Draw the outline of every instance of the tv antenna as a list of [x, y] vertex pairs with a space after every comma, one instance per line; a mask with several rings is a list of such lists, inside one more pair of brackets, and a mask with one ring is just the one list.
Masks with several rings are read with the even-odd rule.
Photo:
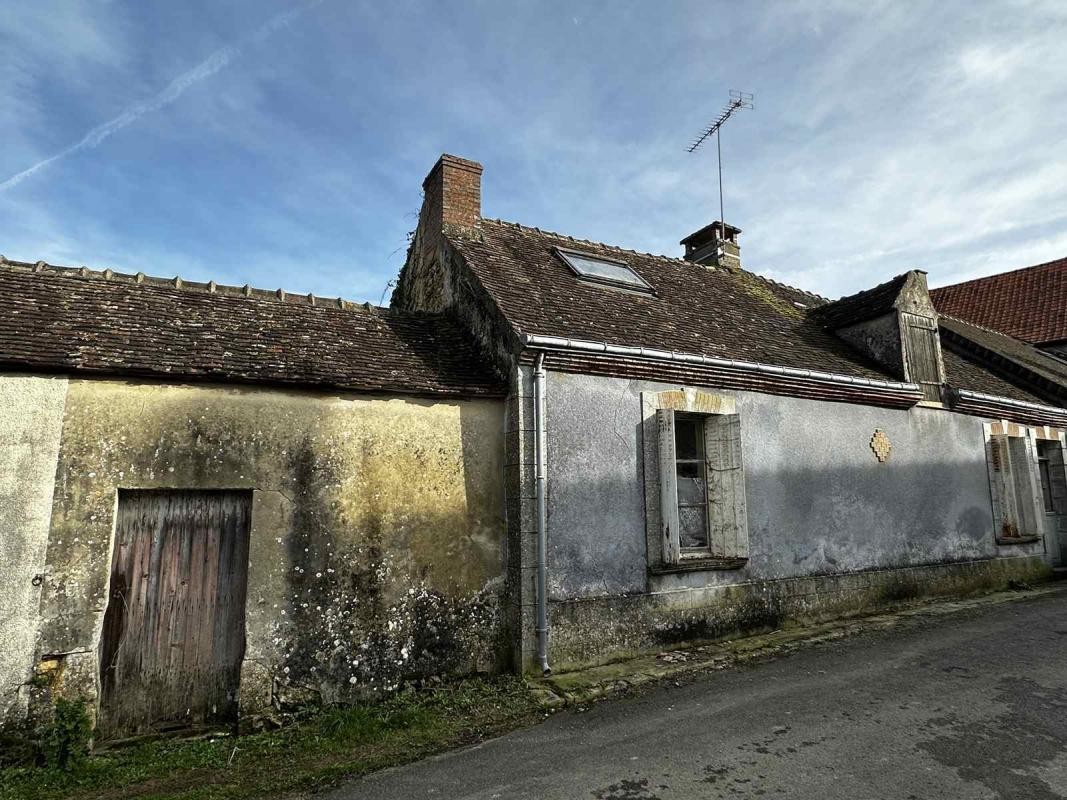
[[717, 119], [707, 126], [695, 140], [687, 147], [687, 152], [692, 153], [698, 149], [707, 139], [714, 135], [716, 140], [717, 150], [720, 209], [720, 242], [726, 238], [723, 198], [721, 144], [721, 127], [737, 112], [743, 110], [754, 110], [754, 94], [735, 90], [729, 90], [729, 102], [725, 105]]

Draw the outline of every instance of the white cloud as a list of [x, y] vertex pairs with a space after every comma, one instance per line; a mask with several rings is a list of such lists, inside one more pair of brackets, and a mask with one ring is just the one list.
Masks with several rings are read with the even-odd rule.
[[964, 80], [970, 83], [981, 84], [991, 81], [1001, 82], [1009, 78], [1026, 62], [1026, 48], [1022, 44], [1006, 48], [988, 44], [980, 44], [964, 49], [959, 55], [958, 66]]
[[75, 143], [41, 160], [0, 182], [0, 192], [10, 189], [50, 165], [79, 152], [95, 148], [115, 133], [132, 124], [145, 115], [159, 110], [179, 99], [190, 87], [210, 77], [229, 65], [239, 55], [246, 46], [260, 42], [313, 6], [318, 4], [323, 0], [314, 0], [295, 8], [279, 13], [236, 42], [219, 49], [191, 69], [172, 80], [168, 86], [152, 97], [130, 107], [114, 118], [93, 128]]
[[[232, 69], [210, 81], [210, 92], [180, 93], [222, 67], [210, 58], [144, 104], [141, 114], [173, 104], [139, 126], [155, 152], [118, 153], [117, 141], [93, 159], [72, 159], [64, 168], [65, 188], [35, 180], [1, 196], [0, 246], [12, 255], [143, 268], [150, 272], [213, 270], [209, 276], [351, 295], [353, 286], [374, 302], [395, 270], [419, 200], [419, 181], [443, 149], [485, 163], [485, 213], [636, 249], [678, 255], [680, 238], [718, 215], [714, 151], [688, 156], [683, 146], [734, 88], [756, 91], [757, 109], [730, 123], [724, 141], [727, 219], [741, 226], [745, 265], [830, 296], [856, 291], [910, 267], [928, 268], [932, 284], [1057, 256], [1067, 227], [1067, 160], [1062, 157], [1067, 101], [1067, 15], [1061, 3], [960, 4], [836, 1], [768, 5], [736, 4], [708, 14], [706, 4], [626, 4], [606, 10], [561, 3], [411, 8], [406, 4], [332, 3], [318, 25], [293, 26], [252, 69]], [[16, 91], [26, 112], [12, 115], [1, 162], [12, 174], [63, 149], [36, 109], [63, 111], [45, 89], [55, 84], [82, 100], [78, 76], [90, 66], [122, 74], [115, 88], [84, 93], [84, 106], [114, 120], [82, 137], [86, 149], [130, 120], [115, 92], [147, 96], [146, 82], [170, 73], [181, 54], [218, 46], [216, 34], [243, 14], [195, 0], [189, 30], [177, 30], [166, 55], [116, 22], [73, 16], [54, 37], [85, 37], [73, 50], [57, 41], [30, 47]], [[49, 48], [79, 60], [60, 66], [66, 85], [46, 70]], [[33, 22], [21, 19], [18, 36], [33, 36]], [[0, 112], [4, 107], [4, 67], [0, 64]], [[100, 184], [76, 180], [91, 169]], [[49, 221], [34, 216], [34, 207], [49, 209]]]

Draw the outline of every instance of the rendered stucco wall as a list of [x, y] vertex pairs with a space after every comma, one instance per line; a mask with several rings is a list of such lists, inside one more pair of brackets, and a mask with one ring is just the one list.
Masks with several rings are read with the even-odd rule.
[[79, 691], [91, 693], [108, 577], [118, 488], [253, 489], [253, 505], [241, 702], [243, 715], [390, 688], [400, 679], [500, 668], [507, 659], [499, 609], [503, 585], [503, 402], [338, 396], [259, 389], [80, 380], [70, 384], [58, 470], [41, 610], [41, 653], [90, 653]]
[[66, 379], [3, 375], [0, 379], [0, 585], [4, 594], [0, 607], [0, 720], [23, 713], [27, 699], [26, 684], [32, 675], [37, 629], [37, 610], [48, 537], [48, 530], [67, 383]]
[[[644, 468], [646, 423], [642, 415], [641, 392], [679, 388], [665, 384], [552, 372], [548, 377], [549, 581], [555, 627], [553, 634], [558, 659], [582, 661], [575, 653], [590, 653], [594, 660], [609, 657], [614, 648], [650, 646], [649, 630], [659, 631], [659, 643], [696, 637], [730, 626], [694, 621], [693, 608], [732, 602], [738, 615], [759, 596], [792, 591], [783, 585], [799, 579], [826, 579], [824, 588], [811, 591], [856, 591], [852, 611], [878, 600], [877, 591], [837, 580], [857, 573], [882, 574], [881, 583], [897, 581], [893, 571], [912, 570], [908, 588], [876, 588], [887, 596], [938, 589], [922, 583], [940, 581], [966, 591], [965, 581], [926, 568], [979, 563], [990, 559], [1018, 557], [1023, 572], [1039, 568], [1044, 544], [1005, 547], [995, 544], [981, 419], [927, 407], [903, 411], [741, 392], [709, 391], [736, 396], [742, 431], [750, 554], [745, 568], [650, 575], [645, 512]], [[879, 463], [868, 444], [876, 428], [885, 432], [893, 446], [888, 462]], [[686, 610], [686, 621], [672, 620], [669, 615]], [[833, 600], [837, 610], [847, 609], [848, 602]], [[762, 612], [752, 611], [752, 621], [759, 624]], [[647, 631], [625, 631], [628, 624]]]

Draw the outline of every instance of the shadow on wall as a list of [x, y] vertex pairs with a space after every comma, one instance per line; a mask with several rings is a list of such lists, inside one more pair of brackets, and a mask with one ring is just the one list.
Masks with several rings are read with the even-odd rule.
[[[674, 588], [725, 584], [743, 581], [837, 574], [874, 569], [883, 569], [1044, 552], [1042, 546], [1001, 548], [994, 541], [988, 478], [951, 462], [877, 464], [872, 456], [870, 466], [832, 469], [794, 467], [769, 471], [746, 469], [749, 559], [744, 569], [719, 572], [700, 572], [677, 578]], [[643, 593], [649, 590], [648, 554], [659, 545], [658, 531], [650, 543], [646, 533], [644, 482], [615, 477], [607, 468], [600, 480], [590, 479], [593, 469], [578, 478], [572, 469], [564, 479], [550, 470], [550, 591], [553, 600]]]
[[[392, 690], [402, 683], [476, 672], [506, 670], [510, 656], [504, 625], [503, 570], [504, 536], [502, 468], [502, 404], [460, 403], [461, 446], [457, 460], [436, 476], [430, 473], [442, 465], [433, 458], [422, 458], [417, 446], [406, 469], [422, 470], [418, 481], [406, 481], [396, 464], [383, 465], [372, 445], [365, 449], [362, 460], [339, 475], [308, 441], [292, 451], [289, 464], [294, 502], [291, 528], [286, 540], [289, 559], [287, 578], [288, 609], [283, 658], [276, 672], [275, 700], [284, 707], [317, 702], [340, 702], [370, 693]], [[456, 481], [462, 481], [463, 498], [455, 497]], [[345, 486], [346, 498], [338, 498], [337, 486]]]

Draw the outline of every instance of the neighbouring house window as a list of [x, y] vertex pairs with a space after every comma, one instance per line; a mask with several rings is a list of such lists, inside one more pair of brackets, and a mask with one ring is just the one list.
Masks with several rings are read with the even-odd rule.
[[1067, 472], [1065, 472], [1065, 463], [1063, 447], [1060, 441], [1053, 439], [1042, 439], [1037, 441], [1037, 449], [1043, 502], [1046, 513], [1055, 513], [1060, 514], [1067, 513]]
[[988, 459], [995, 530], [998, 540], [1003, 542], [1040, 537], [1043, 532], [1043, 504], [1040, 471], [1033, 440], [1027, 435], [991, 434], [988, 443]]
[[[746, 559], [748, 554], [747, 519], [741, 446], [740, 416], [735, 413], [708, 413], [659, 407], [655, 412], [659, 455], [659, 526], [662, 545], [662, 562], [667, 565], [683, 565], [686, 561], [699, 562], [711, 559]], [[674, 403], [683, 407], [708, 407], [715, 403], [698, 401], [700, 397], [718, 397], [711, 395], [697, 395], [697, 402]], [[687, 396], [681, 393], [664, 393], [673, 401]], [[730, 402], [723, 407], [733, 411], [732, 398], [725, 398]]]
[[1038, 442], [1038, 460], [1043, 503], [1045, 512], [1051, 512], [1055, 511], [1052, 499], [1051, 480], [1051, 476], [1049, 452], [1052, 442], [1044, 441]]

